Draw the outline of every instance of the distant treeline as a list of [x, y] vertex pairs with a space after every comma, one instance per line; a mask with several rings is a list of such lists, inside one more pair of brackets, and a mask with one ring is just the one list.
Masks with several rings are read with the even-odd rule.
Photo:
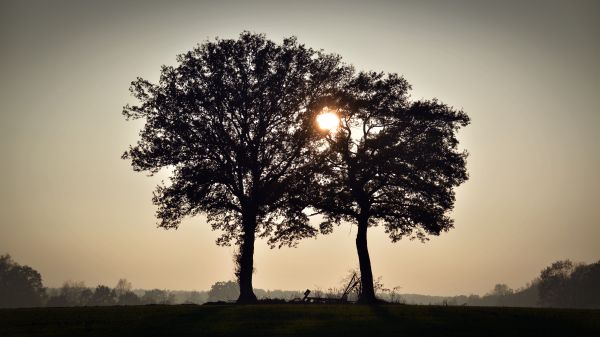
[[[157, 289], [146, 290], [133, 288], [132, 283], [125, 279], [120, 279], [114, 287], [99, 285], [95, 287], [87, 287], [84, 282], [72, 281], [67, 281], [59, 288], [47, 288], [43, 286], [41, 274], [29, 266], [21, 265], [16, 262], [8, 255], [0, 255], [0, 308], [34, 307], [45, 306], [59, 307], [74, 306], [140, 305], [151, 304], [202, 304], [208, 302], [229, 301], [235, 301], [239, 295], [239, 288], [235, 281], [217, 282], [207, 291], [188, 291]], [[296, 291], [289, 291], [254, 289], [255, 293], [260, 299], [273, 298], [290, 300], [301, 295]]]
[[[86, 287], [83, 282], [65, 282], [61, 288], [48, 288], [46, 292], [49, 298], [45, 306], [74, 306], [97, 305], [133, 305], [156, 304], [203, 304], [207, 302], [234, 302], [239, 295], [239, 288], [237, 282], [232, 281], [220, 282], [215, 283], [209, 291], [190, 291], [155, 289], [150, 290], [138, 289], [132, 289], [131, 283], [122, 278], [113, 289], [99, 284], [95, 289]], [[273, 298], [290, 300], [301, 295], [295, 291], [290, 291], [254, 289], [256, 295], [262, 299]]]
[[477, 295], [444, 297], [410, 294], [401, 294], [401, 301], [408, 304], [430, 304], [453, 305], [486, 306], [542, 307], [579, 308], [600, 308], [600, 261], [588, 265], [581, 263], [576, 264], [568, 260], [555, 262], [541, 271], [540, 275], [524, 287], [514, 290], [504, 284], [498, 284], [488, 293], [482, 296]]
[[[239, 297], [239, 288], [236, 281], [215, 282], [209, 291], [176, 291], [160, 289], [145, 290], [133, 288], [131, 282], [121, 278], [114, 287], [99, 285], [94, 288], [87, 287], [83, 282], [66, 281], [61, 288], [43, 288], [41, 274], [30, 267], [18, 264], [8, 255], [1, 255], [0, 260], [0, 306], [5, 308], [47, 306], [94, 306], [117, 305], [172, 304], [202, 304], [208, 302], [233, 302]], [[600, 308], [600, 261], [588, 265], [565, 260], [556, 262], [541, 271], [540, 276], [524, 287], [514, 290], [503, 284], [498, 284], [488, 293], [482, 296], [477, 295], [445, 297], [413, 294], [399, 294], [398, 288], [386, 289], [380, 281], [375, 284], [378, 297], [389, 302], [413, 304], [491, 306]], [[255, 293], [259, 299], [278, 299], [289, 300], [302, 297], [303, 291], [270, 290], [254, 289]], [[326, 291], [314, 289], [311, 296], [336, 298], [340, 296], [340, 289], [331, 288]], [[349, 296], [350, 301], [358, 295], [354, 293]]]

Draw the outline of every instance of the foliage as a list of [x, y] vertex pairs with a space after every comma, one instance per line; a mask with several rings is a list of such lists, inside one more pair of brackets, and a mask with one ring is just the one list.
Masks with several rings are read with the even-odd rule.
[[166, 290], [157, 289], [153, 289], [145, 292], [141, 299], [141, 304], [172, 304], [174, 301], [174, 295], [170, 293], [170, 292]]
[[50, 297], [47, 304], [49, 306], [57, 306], [61, 307], [68, 306], [83, 306], [88, 305], [94, 293], [88, 288], [86, 286], [84, 282], [70, 281], [65, 281], [59, 291], [59, 294], [56, 296]]
[[514, 292], [508, 285], [504, 284], [496, 284], [493, 289], [490, 293], [491, 296], [508, 296], [513, 294]]
[[181, 302], [181, 303], [190, 304], [201, 304], [207, 302], [207, 293], [205, 292], [192, 291], [190, 292], [186, 292], [186, 296], [185, 297]]
[[600, 261], [589, 265], [581, 264], [575, 264], [569, 260], [563, 260], [554, 263], [542, 271], [540, 275], [539, 288], [539, 298], [540, 302], [543, 306], [558, 307], [600, 308]]
[[141, 304], [141, 300], [136, 294], [131, 291], [127, 291], [127, 292], [120, 294], [117, 299], [117, 303], [115, 304], [122, 305], [137, 305]]
[[46, 305], [52, 307], [87, 306], [133, 305], [137, 305], [141, 304], [141, 300], [135, 293], [131, 291], [131, 283], [124, 279], [120, 279], [114, 289], [104, 285], [99, 285], [93, 290], [87, 287], [84, 282], [70, 281], [65, 281], [57, 293], [49, 297]]
[[582, 308], [600, 308], [600, 261], [588, 265], [582, 264], [576, 266], [570, 276], [569, 287], [572, 293], [572, 306]]
[[236, 282], [232, 281], [220, 281], [212, 285], [209, 291], [208, 296], [208, 301], [211, 302], [221, 301], [225, 301], [229, 302], [234, 301], [238, 298], [240, 293], [239, 286]]
[[370, 73], [360, 73], [345, 87], [345, 91], [334, 104], [341, 119], [340, 129], [326, 137], [329, 145], [324, 153], [327, 164], [321, 175], [320, 197], [315, 205], [326, 214], [328, 221], [322, 224], [323, 231], [330, 231], [332, 224], [345, 220], [356, 224], [362, 214], [369, 216], [369, 226], [382, 224], [393, 242], [406, 236], [427, 241], [427, 234], [436, 235], [452, 227], [452, 219], [447, 216], [447, 212], [452, 209], [455, 198], [453, 189], [467, 179], [465, 164], [466, 152], [457, 151], [456, 131], [469, 124], [469, 118], [465, 113], [453, 109], [436, 100], [409, 102], [408, 97], [409, 84], [396, 74]]
[[0, 255], [0, 307], [6, 307], [10, 308], [19, 307], [35, 307], [43, 304], [45, 297], [45, 291], [40, 273], [28, 266], [19, 264], [12, 260], [11, 256], [7, 254], [5, 255]]
[[88, 305], [101, 306], [116, 305], [116, 294], [114, 290], [106, 286], [102, 285], [98, 285], [95, 290], [88, 303]]
[[569, 260], [555, 262], [550, 266], [546, 268], [541, 272], [540, 277], [539, 291], [541, 304], [547, 306], [556, 306], [563, 307], [568, 305], [570, 301], [570, 295], [568, 291], [569, 279], [575, 267], [573, 263]]
[[131, 292], [132, 288], [132, 283], [130, 282], [126, 279], [119, 279], [117, 283], [114, 288], [115, 296], [119, 297], [129, 292]]

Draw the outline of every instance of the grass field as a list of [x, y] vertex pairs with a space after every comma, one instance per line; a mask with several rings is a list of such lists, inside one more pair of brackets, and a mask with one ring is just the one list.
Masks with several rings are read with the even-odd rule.
[[262, 304], [241, 306], [231, 305], [211, 305], [207, 306], [185, 305], [164, 306], [160, 305], [117, 307], [37, 308], [27, 309], [0, 309], [0, 336], [173, 336], [370, 336], [600, 336], [600, 310], [511, 308], [392, 305], [369, 306], [351, 305], [292, 305]]

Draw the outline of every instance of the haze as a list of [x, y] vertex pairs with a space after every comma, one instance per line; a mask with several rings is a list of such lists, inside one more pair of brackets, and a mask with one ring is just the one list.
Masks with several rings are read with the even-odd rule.
[[[14, 259], [41, 272], [46, 286], [59, 286], [66, 279], [114, 285], [119, 278], [127, 278], [138, 288], [207, 289], [216, 281], [233, 279], [233, 248], [217, 247], [214, 242], [219, 233], [211, 231], [202, 217], [187, 219], [177, 231], [157, 229], [151, 197], [157, 183], [168, 178], [167, 173], [151, 178], [132, 171], [129, 162], [119, 158], [125, 149], [137, 140], [140, 123], [126, 122], [120, 113], [124, 104], [135, 102], [127, 88], [137, 75], [156, 82], [161, 64], [175, 64], [175, 56], [210, 38], [236, 38], [242, 30], [263, 33], [276, 42], [294, 34], [307, 46], [339, 54], [358, 69], [401, 73], [413, 86], [412, 98], [437, 98], [468, 113], [473, 123], [460, 132], [461, 148], [469, 150], [468, 169], [471, 179], [457, 190], [454, 229], [426, 243], [404, 240], [393, 245], [380, 228], [369, 232], [369, 245], [375, 277], [380, 276], [387, 287], [401, 286], [401, 292], [446, 295], [484, 293], [500, 282], [516, 288], [535, 278], [542, 268], [561, 258], [591, 263], [600, 259], [600, 176], [600, 109], [596, 99], [600, 89], [600, 6], [595, 2], [567, 1], [497, 2], [464, 1], [442, 2], [305, 2], [182, 2], [4, 1], [0, 16], [0, 167], [0, 254], [10, 253]], [[328, 236], [302, 242], [294, 249], [270, 250], [262, 240], [256, 244], [254, 287], [266, 289], [300, 289], [337, 286], [348, 270], [358, 265], [354, 243], [355, 229], [345, 223]]]

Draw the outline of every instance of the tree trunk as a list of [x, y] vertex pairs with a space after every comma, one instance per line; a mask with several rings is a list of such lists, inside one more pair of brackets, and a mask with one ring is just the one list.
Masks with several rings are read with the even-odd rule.
[[253, 291], [252, 279], [253, 269], [253, 260], [256, 224], [256, 215], [252, 212], [245, 212], [251, 214], [243, 214], [243, 228], [244, 232], [243, 237], [243, 241], [241, 244], [238, 260], [239, 266], [239, 272], [238, 279], [240, 290], [240, 294], [237, 303], [254, 303], [258, 301]]
[[361, 276], [361, 293], [358, 301], [359, 303], [372, 304], [377, 302], [375, 295], [373, 283], [373, 278], [368, 250], [367, 242], [368, 216], [361, 215], [358, 220], [358, 230], [356, 240], [356, 246], [359, 259], [360, 272]]

